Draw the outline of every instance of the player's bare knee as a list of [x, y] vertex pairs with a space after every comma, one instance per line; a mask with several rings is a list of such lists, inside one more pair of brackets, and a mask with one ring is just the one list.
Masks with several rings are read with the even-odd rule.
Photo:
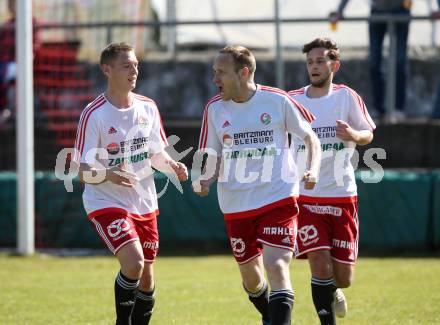
[[354, 270], [352, 266], [344, 265], [340, 264], [336, 264], [335, 266], [334, 264], [334, 277], [335, 283], [338, 287], [342, 288], [346, 288], [350, 287], [354, 279]]
[[336, 282], [336, 286], [339, 288], [347, 288], [351, 286], [351, 281], [347, 279], [347, 280], [334, 281]]
[[248, 277], [243, 279], [243, 285], [246, 291], [251, 292], [256, 292], [260, 290], [263, 284], [263, 279], [257, 276], [253, 277]]
[[143, 271], [144, 263], [142, 260], [135, 260], [127, 262], [121, 267], [121, 268], [124, 275], [128, 276], [130, 278], [135, 279], [139, 279], [141, 276]]
[[335, 274], [334, 277], [335, 283], [337, 287], [342, 288], [347, 288], [351, 286], [353, 278], [351, 275], [343, 275], [343, 276]]
[[265, 264], [265, 268], [267, 272], [269, 277], [274, 278], [272, 277], [278, 278], [282, 278], [286, 272], [286, 270], [288, 267], [288, 266], [284, 261], [280, 260], [279, 260], [272, 263], [267, 263]]
[[332, 272], [333, 272], [330, 258], [323, 254], [308, 254], [308, 258], [310, 266], [313, 276], [315, 276], [319, 278], [327, 278], [332, 276]]

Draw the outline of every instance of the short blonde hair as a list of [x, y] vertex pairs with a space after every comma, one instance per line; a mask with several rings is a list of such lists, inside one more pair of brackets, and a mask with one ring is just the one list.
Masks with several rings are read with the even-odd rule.
[[118, 57], [119, 53], [125, 52], [134, 51], [134, 47], [124, 42], [119, 42], [121, 43], [111, 43], [105, 47], [101, 53], [100, 60], [100, 64], [110, 64]]
[[234, 45], [232, 46], [226, 46], [218, 52], [221, 54], [230, 54], [233, 58], [236, 70], [237, 71], [245, 67], [247, 67], [252, 75], [256, 69], [256, 61], [254, 56], [250, 50], [243, 46]]

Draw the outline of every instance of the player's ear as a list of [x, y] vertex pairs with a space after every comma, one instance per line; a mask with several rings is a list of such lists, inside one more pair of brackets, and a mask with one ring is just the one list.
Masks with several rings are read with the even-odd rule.
[[248, 79], [250, 75], [250, 71], [248, 67], [243, 67], [243, 68], [239, 70], [239, 73], [240, 77], [245, 78], [243, 79]]
[[333, 61], [332, 62], [332, 72], [335, 73], [340, 69], [341, 63], [339, 60], [335, 60]]
[[107, 64], [102, 64], [100, 67], [104, 75], [108, 77], [110, 72], [110, 66]]

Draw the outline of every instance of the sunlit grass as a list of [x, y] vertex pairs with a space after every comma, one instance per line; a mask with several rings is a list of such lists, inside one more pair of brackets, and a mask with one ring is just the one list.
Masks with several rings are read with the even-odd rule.
[[[0, 254], [0, 324], [27, 324], [31, 325], [48, 324], [114, 324], [113, 285], [114, 277], [118, 269], [118, 262], [112, 257], [56, 257], [41, 255], [25, 258]], [[209, 256], [205, 257], [159, 257], [156, 263], [157, 301], [151, 325], [184, 324], [220, 324], [235, 325], [260, 324], [259, 318], [244, 294], [235, 261], [229, 256]], [[338, 320], [338, 324], [440, 324], [440, 259], [430, 258], [421, 259], [407, 258], [361, 258], [358, 262], [355, 282], [350, 289], [345, 290], [349, 305], [349, 312], [346, 318]], [[310, 277], [307, 261], [294, 261], [291, 268], [295, 291], [295, 308], [293, 317], [295, 324], [319, 324], [310, 296]]]

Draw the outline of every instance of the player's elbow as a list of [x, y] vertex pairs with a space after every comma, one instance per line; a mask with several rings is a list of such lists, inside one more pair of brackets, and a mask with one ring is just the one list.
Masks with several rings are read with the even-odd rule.
[[362, 146], [370, 144], [373, 140], [374, 137], [372, 132], [370, 131], [364, 131], [364, 132], [359, 140], [357, 144]]
[[312, 131], [308, 133], [303, 140], [306, 146], [306, 147], [311, 148], [319, 149], [320, 147], [320, 142], [314, 131]]

